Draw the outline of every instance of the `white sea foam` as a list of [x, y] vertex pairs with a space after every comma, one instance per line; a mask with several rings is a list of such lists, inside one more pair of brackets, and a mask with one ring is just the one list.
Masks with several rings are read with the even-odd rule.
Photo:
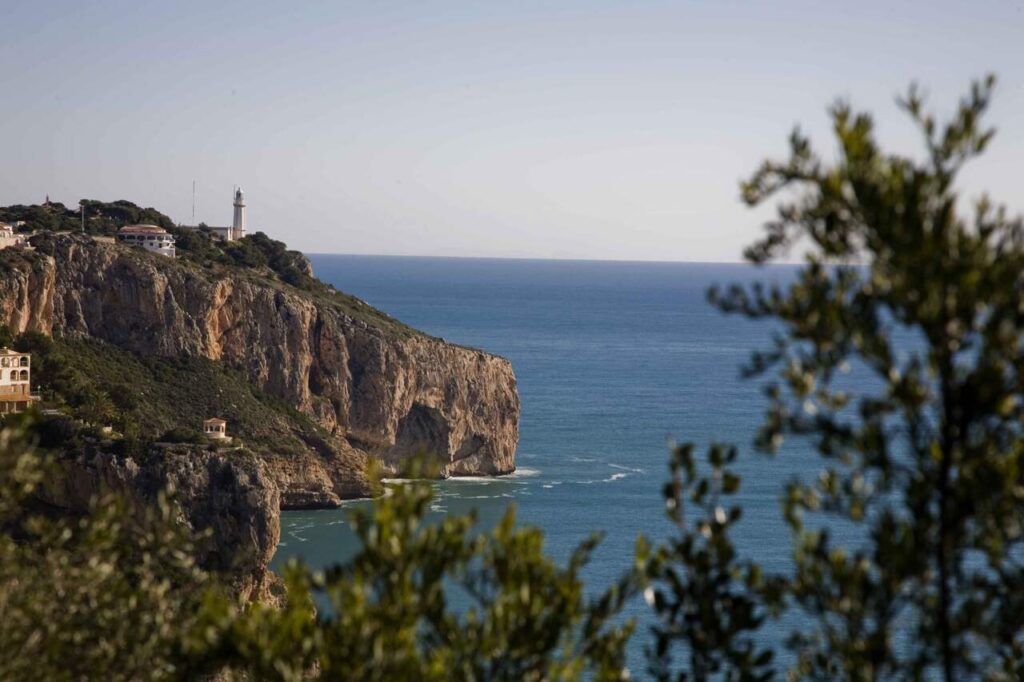
[[635, 473], [645, 473], [645, 469], [629, 467], [613, 463], [609, 463], [608, 466], [612, 468]]
[[518, 467], [514, 472], [503, 477], [504, 478], [517, 478], [535, 476], [541, 473], [538, 469], [523, 467]]
[[630, 473], [624, 472], [613, 473], [610, 477], [603, 479], [599, 479], [580, 481], [580, 483], [585, 484], [607, 483], [616, 481], [624, 478], [630, 475]]

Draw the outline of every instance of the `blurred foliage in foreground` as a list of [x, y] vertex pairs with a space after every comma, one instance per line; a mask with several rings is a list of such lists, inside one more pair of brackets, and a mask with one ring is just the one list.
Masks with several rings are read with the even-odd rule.
[[[775, 453], [789, 436], [798, 436], [819, 452], [824, 465], [816, 480], [792, 480], [783, 495], [784, 517], [793, 534], [793, 573], [767, 578], [734, 560], [725, 534], [734, 516], [717, 508], [667, 558], [692, 569], [656, 596], [655, 607], [669, 621], [658, 638], [675, 637], [692, 650], [693, 679], [707, 679], [707, 670], [742, 679], [763, 674], [750, 637], [767, 615], [796, 612], [788, 644], [796, 659], [793, 678], [821, 680], [938, 679], [1024, 680], [1024, 348], [1024, 228], [986, 197], [978, 198], [968, 218], [958, 213], [955, 180], [965, 163], [983, 152], [994, 133], [981, 124], [995, 82], [990, 78], [973, 86], [947, 124], [937, 124], [914, 87], [899, 102], [921, 130], [925, 152], [918, 160], [884, 153], [875, 139], [871, 117], [840, 102], [830, 109], [839, 150], [835, 162], [822, 161], [798, 130], [791, 136], [789, 160], [765, 163], [742, 189], [751, 206], [783, 196], [765, 237], [746, 252], [753, 263], [771, 262], [793, 248], [803, 250], [805, 263], [787, 286], [716, 289], [709, 296], [724, 311], [773, 321], [780, 329], [772, 349], [755, 354], [745, 372], [750, 376], [769, 376], [769, 410], [755, 442], [764, 452]], [[710, 484], [696, 482], [689, 492], [699, 505], [709, 489], [733, 488], [718, 455]], [[865, 541], [857, 547], [837, 546], [828, 530], [832, 519], [859, 529]], [[854, 396], [845, 375], [854, 367], [876, 388]], [[716, 583], [714, 597], [694, 589], [715, 572], [729, 576]], [[695, 558], [691, 543], [707, 543], [710, 559]], [[722, 584], [747, 587], [739, 598]], [[756, 603], [752, 616], [745, 599]]]
[[[181, 530], [173, 500], [162, 495], [152, 508], [134, 509], [112, 495], [97, 497], [89, 514], [75, 520], [31, 507], [31, 496], [47, 475], [47, 457], [28, 446], [21, 424], [0, 431], [0, 585], [0, 680], [81, 680], [196, 679], [212, 674], [241, 679], [448, 680], [525, 680], [580, 679], [585, 671], [601, 681], [624, 678], [624, 648], [633, 624], [612, 621], [635, 586], [627, 580], [594, 599], [586, 597], [579, 575], [598, 539], [583, 542], [564, 567], [554, 563], [543, 554], [543, 534], [538, 529], [517, 527], [512, 510], [491, 533], [477, 533], [472, 516], [451, 517], [438, 524], [423, 524], [433, 491], [425, 478], [391, 488], [367, 511], [354, 514], [362, 549], [351, 562], [317, 574], [296, 563], [285, 570], [286, 596], [283, 605], [238, 602], [220, 586], [218, 576], [201, 571], [194, 562], [193, 540]], [[319, 615], [313, 607], [315, 595], [325, 595], [332, 609]], [[460, 591], [470, 605], [454, 609], [452, 591]]]
[[[351, 562], [316, 574], [295, 563], [285, 570], [289, 605], [281, 610], [263, 607], [239, 608], [224, 600], [208, 601], [201, 630], [206, 638], [196, 649], [210, 651], [214, 659], [255, 672], [260, 677], [297, 680], [314, 670], [329, 679], [384, 680], [580, 680], [586, 670], [602, 681], [624, 678], [624, 649], [633, 625], [610, 623], [631, 591], [630, 583], [618, 584], [593, 601], [585, 596], [579, 574], [596, 542], [594, 537], [581, 545], [563, 568], [543, 556], [543, 534], [535, 528], [517, 528], [512, 509], [491, 533], [474, 534], [472, 516], [449, 517], [437, 524], [422, 524], [432, 495], [430, 484], [415, 482], [395, 487], [369, 511], [355, 513], [355, 528], [363, 548]], [[313, 595], [326, 595], [332, 613], [313, 620], [310, 610]], [[453, 610], [451, 601], [454, 590], [469, 598], [469, 604]]]
[[[450, 517], [437, 524], [423, 523], [431, 492], [423, 482], [395, 487], [355, 520], [363, 550], [350, 562], [316, 574], [297, 564], [287, 568], [285, 605], [239, 604], [216, 588], [217, 577], [198, 573], [190, 559], [190, 540], [175, 531], [173, 508], [162, 502], [149, 512], [131, 514], [106, 497], [82, 520], [50, 519], [19, 504], [44, 475], [42, 461], [6, 430], [0, 449], [0, 614], [0, 677], [42, 679], [193, 678], [210, 672], [256, 679], [462, 680], [624, 679], [624, 649], [633, 626], [617, 617], [624, 601], [641, 588], [656, 617], [647, 649], [650, 675], [662, 680], [767, 680], [779, 675], [779, 654], [761, 628], [773, 618], [790, 631], [791, 678], [813, 680], [1024, 679], [1024, 358], [1024, 227], [983, 196], [967, 219], [958, 212], [955, 180], [964, 163], [983, 152], [993, 134], [980, 123], [993, 89], [991, 78], [975, 85], [946, 125], [936, 124], [913, 88], [900, 103], [919, 126], [925, 143], [921, 159], [884, 154], [876, 143], [871, 118], [840, 102], [830, 110], [839, 147], [835, 162], [822, 161], [799, 131], [792, 135], [788, 160], [764, 164], [743, 188], [750, 205], [785, 196], [763, 239], [747, 251], [751, 262], [765, 263], [800, 248], [805, 262], [787, 286], [713, 289], [710, 300], [725, 311], [774, 321], [780, 330], [773, 348], [754, 355], [746, 372], [769, 379], [769, 410], [754, 443], [765, 453], [777, 453], [791, 435], [814, 445], [824, 466], [815, 480], [793, 480], [783, 492], [783, 518], [793, 535], [793, 571], [769, 576], [734, 545], [729, 534], [741, 517], [735, 447], [712, 445], [704, 464], [689, 443], [674, 449], [664, 500], [676, 537], [655, 547], [640, 539], [635, 564], [618, 584], [594, 598], [585, 594], [579, 573], [596, 540], [588, 540], [563, 567], [544, 556], [540, 531], [516, 528], [512, 511], [492, 533], [475, 534], [471, 517]], [[838, 547], [827, 530], [830, 518], [862, 529], [863, 544]], [[873, 377], [873, 391], [854, 396], [844, 378], [852, 367]], [[470, 607], [452, 608], [454, 590], [466, 595]], [[330, 612], [314, 613], [315, 596], [326, 597]]]
[[27, 445], [21, 423], [0, 431], [0, 563], [0, 680], [165, 679], [174, 677], [183, 634], [192, 624], [208, 579], [195, 565], [193, 540], [174, 519], [175, 509], [163, 495], [148, 509], [130, 509], [119, 498], [107, 495], [96, 498], [88, 515], [80, 519], [48, 515], [45, 509], [33, 510], [28, 502], [49, 471], [45, 458]]

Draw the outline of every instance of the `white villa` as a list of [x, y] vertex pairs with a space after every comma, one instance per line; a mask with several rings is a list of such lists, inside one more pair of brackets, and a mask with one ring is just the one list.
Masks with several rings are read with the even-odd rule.
[[240, 239], [246, 236], [246, 218], [244, 198], [243, 192], [241, 188], [237, 188], [234, 195], [233, 212], [233, 221], [231, 227], [209, 226], [203, 226], [179, 225], [179, 227], [192, 230], [207, 229], [211, 231], [216, 237], [223, 241], [228, 242]]
[[26, 235], [15, 233], [15, 226], [7, 223], [0, 222], [0, 250], [13, 246], [18, 246], [26, 243]]
[[211, 418], [203, 421], [203, 432], [205, 436], [211, 440], [230, 440], [226, 432], [226, 426], [227, 422], [223, 419], [217, 418]]
[[141, 224], [125, 226], [119, 229], [116, 237], [118, 242], [141, 247], [149, 251], [173, 258], [176, 254], [174, 238], [164, 229], [155, 225]]
[[0, 348], [0, 415], [24, 413], [38, 397], [32, 395], [30, 387], [31, 377], [31, 354], [17, 352], [6, 348]]

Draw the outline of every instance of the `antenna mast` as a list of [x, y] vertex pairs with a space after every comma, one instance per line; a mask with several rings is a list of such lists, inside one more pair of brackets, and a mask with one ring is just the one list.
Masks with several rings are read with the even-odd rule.
[[192, 187], [192, 215], [191, 224], [195, 225], [196, 192], [196, 182], [197, 181], [193, 180]]

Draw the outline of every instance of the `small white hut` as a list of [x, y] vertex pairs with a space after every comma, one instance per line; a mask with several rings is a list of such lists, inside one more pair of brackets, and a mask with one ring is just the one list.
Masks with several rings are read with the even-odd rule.
[[211, 418], [203, 421], [203, 432], [206, 437], [212, 440], [230, 440], [226, 432], [226, 426], [227, 422], [223, 419], [217, 418]]

